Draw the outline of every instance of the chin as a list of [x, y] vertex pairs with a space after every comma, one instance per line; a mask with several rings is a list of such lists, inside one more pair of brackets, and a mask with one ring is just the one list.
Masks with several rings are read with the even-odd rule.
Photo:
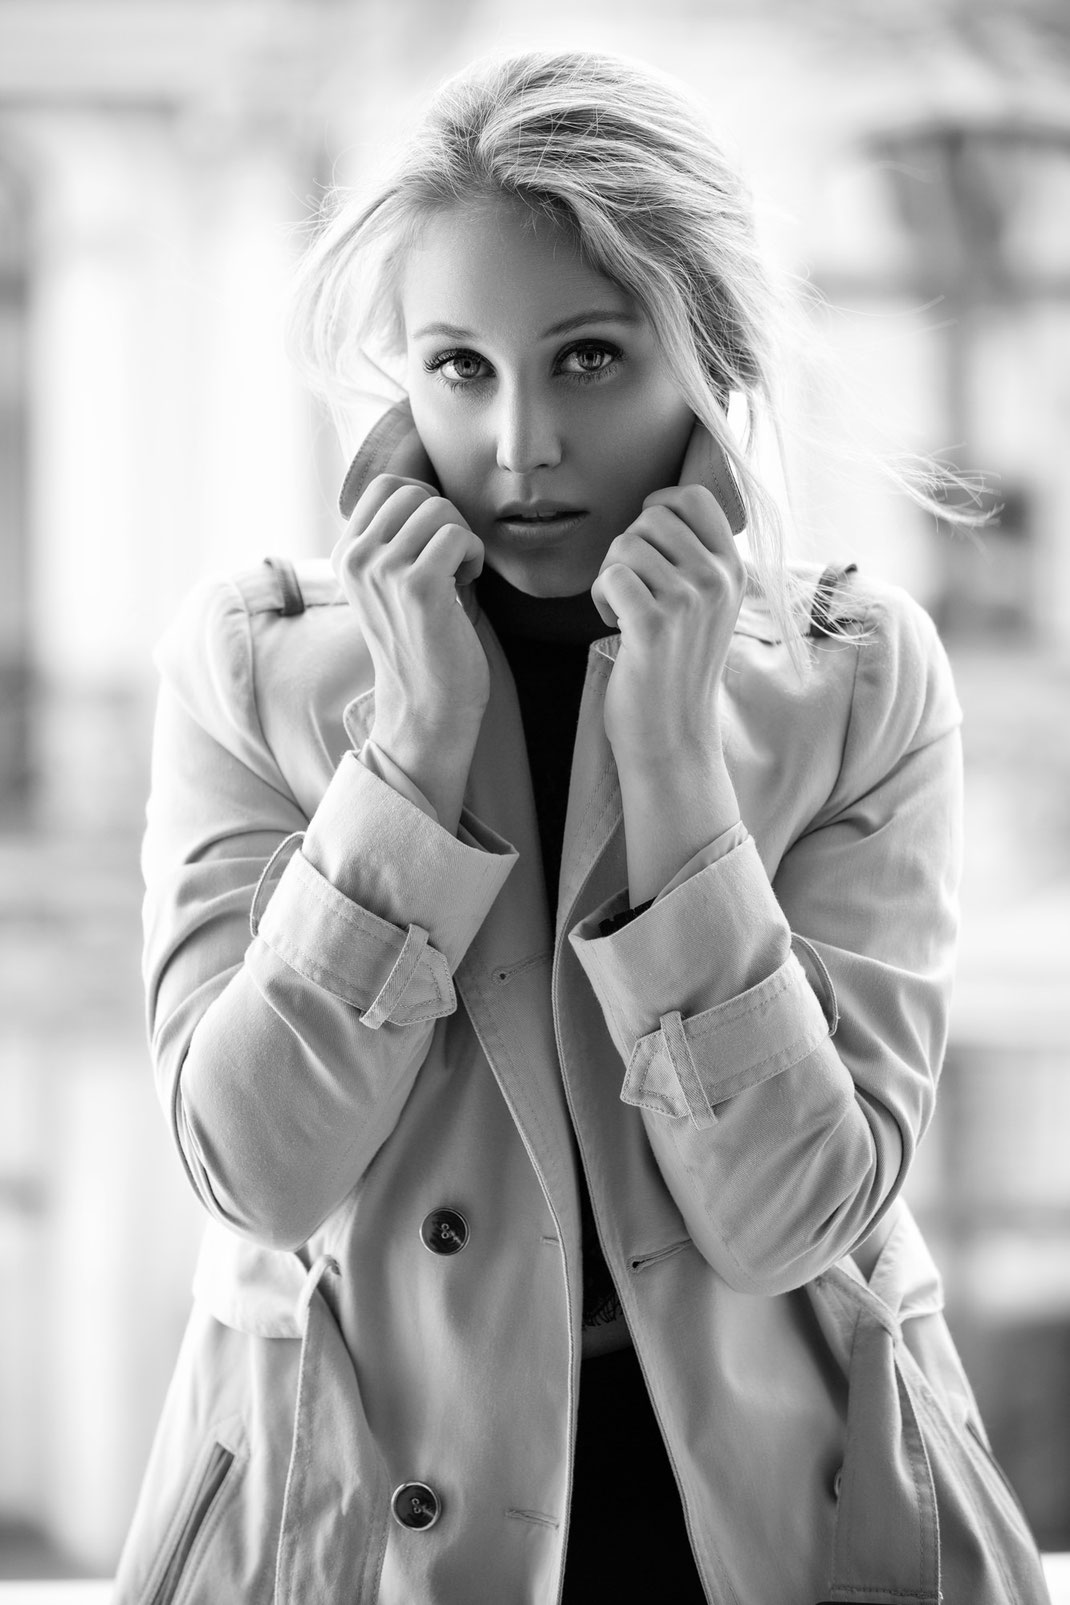
[[589, 590], [595, 582], [593, 574], [589, 579], [575, 573], [566, 573], [531, 563], [490, 562], [489, 558], [486, 565], [517, 589], [532, 597], [573, 597]]
[[598, 571], [589, 575], [574, 566], [553, 561], [553, 554], [547, 554], [542, 560], [518, 558], [515, 554], [488, 553], [485, 558], [485, 564], [518, 590], [533, 597], [546, 599], [571, 596], [590, 591]]

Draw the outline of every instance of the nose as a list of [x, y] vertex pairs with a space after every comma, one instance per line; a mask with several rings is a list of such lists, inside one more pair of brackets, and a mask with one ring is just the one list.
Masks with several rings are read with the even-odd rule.
[[550, 400], [511, 386], [501, 394], [496, 425], [496, 458], [499, 468], [516, 476], [527, 475], [541, 468], [555, 467], [560, 461], [562, 453], [560, 424]]

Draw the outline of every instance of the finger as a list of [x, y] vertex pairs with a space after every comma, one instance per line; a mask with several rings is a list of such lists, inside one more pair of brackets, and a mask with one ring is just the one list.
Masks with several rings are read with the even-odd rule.
[[638, 539], [659, 553], [674, 567], [683, 567], [697, 560], [706, 560], [707, 549], [684, 520], [670, 508], [662, 505], [654, 505], [645, 508], [616, 540]]
[[371, 480], [354, 507], [348, 526], [353, 531], [364, 532], [382, 511], [390, 506], [410, 509], [431, 498], [437, 494], [432, 487], [418, 480], [390, 474], [380, 474]]
[[463, 522], [450, 522], [440, 526], [429, 538], [413, 564], [413, 568], [422, 572], [437, 570], [450, 577], [459, 585], [471, 583], [482, 572], [484, 557], [484, 546], [478, 536]]
[[332, 550], [331, 562], [336, 574], [340, 574], [343, 562], [353, 551], [355, 545], [370, 536], [373, 542], [389, 541], [418, 507], [435, 495], [430, 488], [415, 480], [403, 480], [397, 476], [379, 475], [369, 485], [359, 501], [345, 529]]
[[[602, 564], [604, 568], [620, 563], [638, 575], [655, 598], [661, 598], [680, 582], [686, 555], [681, 549], [680, 534], [684, 535], [689, 543], [694, 544], [694, 537], [674, 517], [675, 531], [656, 530], [634, 525], [613, 541]], [[708, 561], [703, 548], [699, 545], [695, 554]]]
[[611, 563], [600, 571], [591, 589], [592, 598], [601, 617], [612, 628], [619, 625], [622, 630], [635, 629], [657, 609], [657, 604], [644, 582], [634, 570], [622, 563]]
[[644, 512], [661, 506], [675, 513], [709, 550], [722, 555], [736, 551], [736, 543], [728, 518], [711, 491], [703, 485], [692, 484], [667, 487], [655, 491], [645, 498], [643, 505]]
[[[418, 504], [409, 514], [401, 528], [390, 539], [385, 553], [391, 563], [410, 564], [415, 562], [436, 533], [445, 525], [455, 525], [468, 530], [469, 526], [454, 504], [441, 496], [435, 495]], [[380, 516], [390, 516], [385, 508]]]

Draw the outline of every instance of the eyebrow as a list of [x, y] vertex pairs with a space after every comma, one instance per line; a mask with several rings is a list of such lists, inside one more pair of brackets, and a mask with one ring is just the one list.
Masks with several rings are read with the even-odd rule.
[[[636, 313], [617, 310], [593, 309], [569, 317], [547, 328], [539, 338], [545, 339], [564, 334], [590, 323], [611, 323], [621, 325], [635, 325], [640, 321]], [[443, 322], [436, 322], [424, 326], [415, 332], [412, 339], [433, 335], [443, 336], [453, 339], [479, 340], [479, 336], [473, 331]]]

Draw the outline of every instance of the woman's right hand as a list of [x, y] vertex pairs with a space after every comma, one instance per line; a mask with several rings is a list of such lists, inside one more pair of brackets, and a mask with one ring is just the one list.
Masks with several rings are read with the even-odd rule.
[[332, 566], [357, 617], [373, 663], [375, 691], [374, 739], [433, 803], [443, 826], [455, 832], [467, 773], [489, 695], [489, 668], [477, 634], [458, 596], [458, 586], [472, 581], [482, 569], [483, 545], [452, 504], [421, 482], [382, 474], [369, 483], [331, 557]]

